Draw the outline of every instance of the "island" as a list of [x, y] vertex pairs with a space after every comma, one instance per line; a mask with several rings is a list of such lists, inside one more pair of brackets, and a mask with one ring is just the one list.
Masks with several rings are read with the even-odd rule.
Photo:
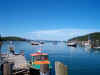
[[75, 43], [80, 45], [81, 46], [91, 48], [100, 49], [100, 32], [96, 32], [92, 33], [85, 35], [72, 38], [67, 41], [68, 45], [70, 42], [73, 43], [75, 42]]
[[69, 41], [86, 41], [90, 40], [94, 41], [99, 40], [100, 42], [100, 32], [96, 32], [88, 34], [81, 36], [75, 37], [68, 40]]
[[4, 41], [27, 41], [27, 39], [19, 37], [13, 36], [9, 36], [5, 37], [1, 37], [1, 40]]

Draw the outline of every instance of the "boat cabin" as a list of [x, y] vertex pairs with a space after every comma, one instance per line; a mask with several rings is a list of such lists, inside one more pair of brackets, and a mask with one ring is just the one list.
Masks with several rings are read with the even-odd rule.
[[36, 52], [38, 53], [31, 54], [32, 58], [31, 62], [32, 68], [36, 69], [40, 69], [40, 65], [47, 64], [48, 64], [49, 66], [50, 62], [48, 59], [48, 54], [46, 53]]
[[42, 53], [38, 52], [31, 55], [32, 56], [32, 60], [33, 62], [36, 61], [41, 61], [48, 60], [48, 54], [46, 53]]

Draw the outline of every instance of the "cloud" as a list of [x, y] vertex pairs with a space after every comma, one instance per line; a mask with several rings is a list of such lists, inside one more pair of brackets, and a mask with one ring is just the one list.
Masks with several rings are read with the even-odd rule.
[[28, 33], [28, 37], [32, 38], [30, 39], [39, 40], [67, 40], [73, 37], [84, 35], [90, 33], [95, 32], [99, 32], [100, 30], [94, 29], [57, 29], [53, 30], [45, 30], [33, 31]]

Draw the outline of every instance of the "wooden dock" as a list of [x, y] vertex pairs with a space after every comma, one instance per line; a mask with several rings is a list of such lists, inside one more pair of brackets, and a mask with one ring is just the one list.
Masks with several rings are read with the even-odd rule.
[[12, 69], [16, 70], [17, 68], [17, 70], [22, 69], [28, 69], [27, 64], [27, 62], [24, 56], [22, 55], [9, 55], [7, 60], [9, 61], [7, 62], [14, 62], [14, 68]]
[[[29, 69], [27, 65], [27, 62], [24, 56], [20, 54], [16, 54], [16, 55], [9, 54], [7, 57], [6, 55], [3, 61], [5, 61], [3, 64], [3, 75], [20, 75], [18, 74], [24, 75], [28, 75], [29, 71]], [[12, 64], [11, 65], [11, 63], [12, 63]]]

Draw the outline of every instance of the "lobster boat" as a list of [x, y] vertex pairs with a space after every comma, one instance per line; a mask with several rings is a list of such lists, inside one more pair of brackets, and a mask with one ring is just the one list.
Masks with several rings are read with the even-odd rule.
[[31, 74], [36, 75], [50, 75], [51, 66], [50, 62], [48, 58], [48, 54], [47, 53], [43, 53], [39, 51], [40, 52], [38, 52], [31, 54], [32, 60], [31, 58], [30, 66], [30, 70]]

